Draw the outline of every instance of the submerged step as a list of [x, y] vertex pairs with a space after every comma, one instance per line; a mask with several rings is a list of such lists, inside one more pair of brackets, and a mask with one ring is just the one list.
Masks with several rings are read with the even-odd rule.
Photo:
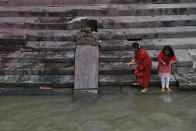
[[[132, 73], [131, 75], [101, 75], [99, 78], [99, 85], [104, 86], [132, 86], [132, 83], [136, 81], [135, 77]], [[149, 82], [149, 86], [161, 86], [161, 84], [160, 77], [156, 74], [151, 74], [150, 80]], [[170, 85], [172, 86], [176, 86], [176, 81], [173, 76], [172, 74], [170, 81]]]

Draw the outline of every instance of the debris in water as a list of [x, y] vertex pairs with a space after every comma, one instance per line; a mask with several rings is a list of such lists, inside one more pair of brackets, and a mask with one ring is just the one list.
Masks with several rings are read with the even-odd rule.
[[51, 90], [53, 88], [49, 87], [40, 87], [40, 89], [46, 89]]

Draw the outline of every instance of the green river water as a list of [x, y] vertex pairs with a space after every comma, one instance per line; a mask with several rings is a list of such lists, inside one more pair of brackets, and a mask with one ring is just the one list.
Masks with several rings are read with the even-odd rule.
[[0, 131], [196, 131], [196, 93], [182, 92], [177, 92], [169, 94], [153, 93], [144, 94], [129, 92], [124, 93], [106, 94], [98, 95], [97, 99], [92, 101], [90, 100], [74, 100], [72, 95], [48, 96], [0, 96]]

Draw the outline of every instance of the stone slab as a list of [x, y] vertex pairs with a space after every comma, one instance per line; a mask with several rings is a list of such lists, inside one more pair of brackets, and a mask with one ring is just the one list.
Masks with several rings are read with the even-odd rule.
[[196, 49], [191, 49], [191, 47], [188, 51], [194, 61], [196, 61]]
[[76, 49], [75, 58], [75, 76], [74, 89], [94, 89], [98, 88], [98, 80], [99, 62], [99, 50], [97, 46], [78, 45], [77, 45]]
[[182, 74], [176, 74], [174, 75], [176, 80], [177, 80], [179, 87], [178, 86], [179, 90], [191, 91], [195, 91], [196, 89], [196, 74], [188, 73], [182, 73], [184, 74], [180, 73]]
[[193, 61], [191, 57], [188, 52], [188, 50], [178, 49], [180, 50], [174, 50], [175, 52], [175, 54], [177, 58], [177, 62], [176, 66], [180, 67], [184, 66], [188, 67], [188, 66], [192, 67], [193, 65]]

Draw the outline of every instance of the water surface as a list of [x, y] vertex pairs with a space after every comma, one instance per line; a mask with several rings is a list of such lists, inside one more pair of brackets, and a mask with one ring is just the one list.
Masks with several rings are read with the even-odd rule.
[[99, 95], [96, 101], [87, 101], [73, 100], [72, 95], [60, 96], [0, 96], [0, 131], [196, 131], [196, 93], [178, 92], [170, 94], [153, 93], [145, 94], [127, 92], [129, 93], [120, 93], [109, 95]]

